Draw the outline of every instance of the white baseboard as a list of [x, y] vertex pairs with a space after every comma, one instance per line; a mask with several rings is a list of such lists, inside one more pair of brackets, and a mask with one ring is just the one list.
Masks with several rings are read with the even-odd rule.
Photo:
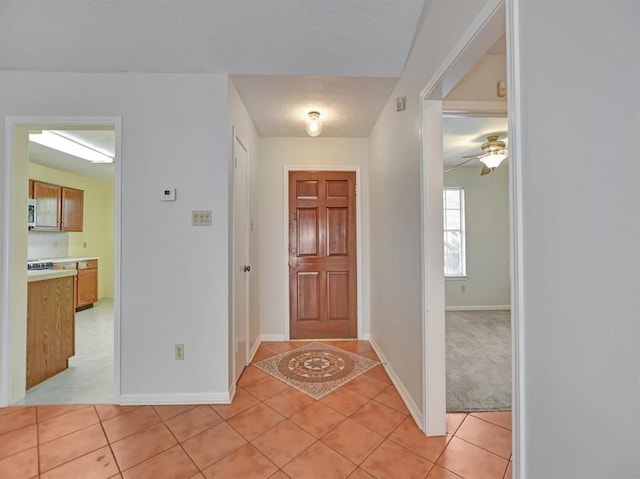
[[255, 355], [262, 341], [261, 337], [258, 337], [255, 342], [254, 344], [251, 348], [249, 352], [248, 359], [248, 366], [252, 362]]
[[120, 405], [173, 405], [196, 404], [230, 404], [231, 400], [231, 395], [229, 391], [224, 392], [197, 393], [177, 394], [122, 394], [120, 397]]
[[289, 339], [285, 339], [283, 335], [261, 335], [259, 339], [260, 342], [265, 341], [286, 341]]
[[423, 420], [423, 414], [413, 400], [397, 374], [391, 366], [380, 348], [372, 338], [368, 339], [378, 356], [385, 370], [386, 371], [418, 427], [422, 430]]
[[446, 306], [444, 311], [490, 311], [492, 310], [507, 311], [511, 309], [511, 305], [472, 305], [468, 306]]
[[369, 341], [370, 337], [371, 336], [367, 333], [363, 334], [362, 333], [358, 339], [360, 340]]

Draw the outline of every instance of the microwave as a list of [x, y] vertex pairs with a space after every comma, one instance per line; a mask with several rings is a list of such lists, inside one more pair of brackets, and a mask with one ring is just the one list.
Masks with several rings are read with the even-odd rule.
[[34, 199], [29, 199], [28, 202], [28, 219], [27, 226], [30, 227], [35, 227], [36, 225], [36, 200]]

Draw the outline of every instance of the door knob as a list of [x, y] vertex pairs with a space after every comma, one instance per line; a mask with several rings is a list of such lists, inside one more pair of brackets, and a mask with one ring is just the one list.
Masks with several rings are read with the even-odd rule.
[[249, 265], [245, 265], [243, 268], [243, 271], [246, 272], [250, 272], [251, 268]]

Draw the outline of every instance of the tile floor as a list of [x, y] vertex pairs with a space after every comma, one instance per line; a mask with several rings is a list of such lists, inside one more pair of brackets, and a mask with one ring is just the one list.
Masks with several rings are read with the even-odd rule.
[[[289, 387], [264, 388], [271, 378], [250, 365], [239, 380], [236, 396], [231, 405], [119, 406], [105, 404], [75, 405], [21, 406], [0, 409], [0, 478], [82, 479], [95, 478], [157, 478], [318, 479], [324, 478], [377, 479], [502, 479], [511, 477], [511, 416], [506, 412], [448, 414], [448, 436], [427, 438], [417, 428], [383, 368], [379, 366], [317, 401]], [[299, 343], [262, 343], [254, 361], [297, 347]], [[330, 344], [375, 359], [375, 352], [367, 342], [347, 341]]]
[[114, 331], [113, 300], [107, 299], [102, 299], [93, 307], [76, 313], [76, 353], [69, 361], [69, 368], [28, 390], [23, 400], [17, 404], [45, 404], [112, 403], [114, 399], [114, 374], [113, 345]]

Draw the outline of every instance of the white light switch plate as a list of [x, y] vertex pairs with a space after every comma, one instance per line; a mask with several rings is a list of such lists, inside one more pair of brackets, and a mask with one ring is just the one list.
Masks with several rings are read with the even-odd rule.
[[212, 210], [192, 210], [192, 226], [212, 226]]

